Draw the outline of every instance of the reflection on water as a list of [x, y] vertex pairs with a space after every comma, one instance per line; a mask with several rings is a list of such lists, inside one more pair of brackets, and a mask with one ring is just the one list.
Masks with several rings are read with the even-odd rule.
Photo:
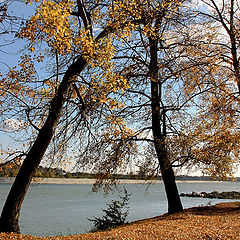
[[[109, 193], [106, 197], [103, 192], [91, 193], [91, 189], [92, 185], [87, 184], [75, 185], [47, 184], [36, 184], [31, 186], [23, 203], [20, 220], [20, 225], [22, 233], [41, 236], [60, 235], [69, 235], [88, 232], [91, 227], [91, 223], [86, 219], [102, 215], [101, 209], [106, 208], [106, 203], [108, 203], [113, 199], [118, 199], [117, 193]], [[146, 193], [146, 186], [141, 184], [125, 184], [128, 192], [132, 194], [130, 198], [128, 221], [132, 221], [145, 218], [153, 217], [167, 212], [167, 204], [163, 184], [157, 183], [150, 186]], [[240, 183], [234, 182], [178, 182], [179, 192], [199, 192], [204, 191], [208, 192], [216, 190], [219, 191], [230, 191], [232, 190], [239, 191]], [[213, 204], [220, 202], [232, 200], [226, 200], [199, 198], [189, 198], [183, 197], [182, 202], [185, 208], [202, 205], [206, 205], [210, 202]], [[11, 185], [9, 184], [0, 184], [0, 210], [1, 210]]]

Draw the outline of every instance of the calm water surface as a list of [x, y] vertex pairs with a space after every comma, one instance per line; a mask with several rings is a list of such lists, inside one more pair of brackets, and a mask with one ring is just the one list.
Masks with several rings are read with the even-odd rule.
[[[105, 209], [107, 204], [112, 200], [117, 200], [118, 192], [111, 193], [106, 196], [103, 192], [91, 193], [92, 185], [84, 184], [75, 185], [47, 184], [32, 184], [23, 203], [20, 220], [20, 225], [22, 233], [40, 236], [63, 235], [69, 235], [88, 232], [92, 226], [88, 219], [94, 216], [102, 217], [102, 213], [101, 209]], [[146, 186], [141, 184], [125, 184], [127, 191], [132, 194], [130, 198], [128, 221], [132, 221], [145, 218], [157, 216], [167, 212], [167, 203], [162, 183], [155, 183], [149, 187], [146, 193]], [[234, 182], [178, 182], [179, 192], [198, 192], [205, 191], [207, 192], [216, 190], [219, 191], [240, 191], [240, 183]], [[191, 198], [183, 197], [181, 200], [185, 208], [202, 205], [213, 204], [225, 201], [235, 201], [233, 200], [224, 200], [197, 198]], [[2, 183], [0, 186], [0, 212], [1, 210], [11, 185]]]

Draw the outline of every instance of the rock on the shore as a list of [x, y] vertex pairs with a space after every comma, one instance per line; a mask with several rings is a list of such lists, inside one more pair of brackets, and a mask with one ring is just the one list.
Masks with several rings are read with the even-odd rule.
[[215, 191], [208, 193], [204, 192], [198, 193], [194, 192], [190, 193], [181, 193], [180, 196], [185, 197], [196, 197], [209, 198], [226, 199], [240, 199], [240, 192], [234, 191], [222, 192]]

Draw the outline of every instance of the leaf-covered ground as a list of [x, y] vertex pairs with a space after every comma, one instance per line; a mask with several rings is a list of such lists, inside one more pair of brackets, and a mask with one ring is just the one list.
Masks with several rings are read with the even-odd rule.
[[174, 214], [169, 216], [165, 215], [149, 219], [139, 221], [116, 228], [109, 231], [99, 232], [80, 235], [51, 237], [36, 237], [28, 235], [4, 234], [0, 234], [0, 240], [10, 239], [27, 240], [37, 239], [42, 240], [84, 240], [126, 240], [137, 239], [141, 240], [154, 239], [175, 239], [173, 240], [184, 239], [188, 240], [191, 239], [203, 239], [207, 240], [212, 239], [219, 240], [228, 239], [236, 240], [240, 239], [240, 202], [233, 202], [231, 203], [220, 203], [214, 206], [202, 207], [188, 209], [183, 213]]

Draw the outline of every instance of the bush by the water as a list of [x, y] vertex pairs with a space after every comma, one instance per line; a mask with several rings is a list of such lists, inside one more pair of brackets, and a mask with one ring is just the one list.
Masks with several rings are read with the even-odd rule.
[[106, 214], [100, 218], [96, 217], [93, 218], [88, 220], [94, 223], [94, 227], [91, 231], [91, 232], [100, 231], [112, 228], [123, 224], [126, 223], [126, 219], [129, 212], [128, 209], [128, 205], [131, 193], [130, 195], [124, 187], [124, 196], [119, 196], [120, 200], [112, 200], [111, 203], [107, 204], [107, 209], [105, 209], [101, 210]]

